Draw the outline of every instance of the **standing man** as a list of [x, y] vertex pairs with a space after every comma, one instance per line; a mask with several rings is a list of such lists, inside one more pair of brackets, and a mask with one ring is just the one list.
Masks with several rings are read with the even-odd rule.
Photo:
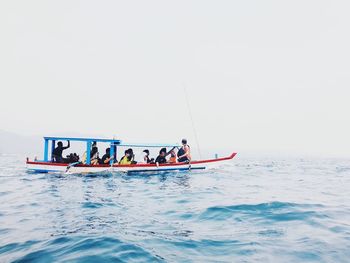
[[186, 139], [182, 139], [182, 146], [179, 150], [177, 154], [178, 158], [178, 162], [190, 162], [191, 160], [190, 147], [187, 143], [187, 141]]
[[70, 146], [70, 141], [66, 141], [68, 142], [68, 145], [65, 147], [63, 147], [63, 144], [60, 140], [57, 144], [58, 146], [54, 149], [52, 153], [52, 157], [53, 161], [59, 163], [63, 163], [64, 161], [63, 156], [62, 158], [62, 154], [63, 150], [68, 149]]

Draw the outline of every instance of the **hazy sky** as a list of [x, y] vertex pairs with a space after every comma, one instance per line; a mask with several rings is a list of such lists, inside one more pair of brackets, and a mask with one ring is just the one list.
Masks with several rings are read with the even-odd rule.
[[125, 141], [140, 142], [176, 142], [185, 136], [195, 146], [184, 90], [186, 86], [201, 147], [260, 153], [274, 152], [340, 156], [350, 156], [350, 1], [260, 1], [163, 1], [25, 1], [1, 0], [0, 5], [0, 81], [1, 95], [0, 114], [1, 120], [0, 129], [25, 134], [54, 135], [72, 133], [95, 134], [110, 136], [116, 135]]

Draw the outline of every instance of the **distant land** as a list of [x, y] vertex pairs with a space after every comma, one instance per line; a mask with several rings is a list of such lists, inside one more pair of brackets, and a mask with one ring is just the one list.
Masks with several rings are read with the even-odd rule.
[[21, 135], [11, 132], [0, 130], [0, 154], [40, 154], [42, 151], [43, 140], [42, 137], [38, 136], [25, 136]]
[[[31, 158], [35, 156], [41, 157], [43, 153], [43, 135], [29, 135], [27, 136], [8, 131], [0, 130], [0, 154], [24, 154]], [[80, 137], [90, 137], [87, 135], [80, 134], [74, 133], [70, 133], [69, 135], [65, 133], [58, 133], [63, 137], [67, 136]], [[76, 150], [83, 151], [81, 147], [72, 147], [72, 150]], [[104, 137], [102, 136], [92, 136], [95, 137]]]

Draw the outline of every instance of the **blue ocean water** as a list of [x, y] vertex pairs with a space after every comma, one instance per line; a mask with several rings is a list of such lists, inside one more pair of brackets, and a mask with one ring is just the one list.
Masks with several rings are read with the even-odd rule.
[[183, 172], [144, 176], [112, 175], [90, 176], [47, 174], [28, 174], [25, 170], [23, 157], [15, 155], [0, 155], [0, 262], [350, 262], [350, 161], [333, 159], [291, 159], [247, 158], [239, 156], [230, 162], [214, 170], [195, 172]]

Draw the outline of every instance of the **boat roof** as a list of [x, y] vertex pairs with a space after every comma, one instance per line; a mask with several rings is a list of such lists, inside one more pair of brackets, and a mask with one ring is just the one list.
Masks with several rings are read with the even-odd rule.
[[72, 137], [49, 137], [45, 136], [44, 139], [47, 140], [63, 140], [68, 141], [66, 140], [73, 141], [77, 141], [86, 142], [90, 141], [103, 142], [113, 142], [117, 144], [120, 144], [121, 142], [121, 140], [115, 139], [97, 138], [90, 138]]
[[44, 139], [47, 140], [53, 140], [57, 141], [58, 140], [67, 141], [67, 140], [71, 141], [90, 142], [97, 141], [95, 142], [114, 143], [118, 145], [118, 146], [131, 147], [146, 147], [144, 148], [151, 147], [179, 147], [179, 144], [157, 144], [159, 143], [154, 144], [136, 143], [122, 143], [122, 141], [117, 139], [97, 138], [92, 138], [72, 137], [57, 137], [45, 136]]
[[180, 145], [178, 144], [146, 144], [142, 143], [136, 144], [125, 143], [121, 143], [117, 146], [132, 147], [142, 147], [146, 148], [150, 147], [148, 148], [155, 147], [180, 147]]

